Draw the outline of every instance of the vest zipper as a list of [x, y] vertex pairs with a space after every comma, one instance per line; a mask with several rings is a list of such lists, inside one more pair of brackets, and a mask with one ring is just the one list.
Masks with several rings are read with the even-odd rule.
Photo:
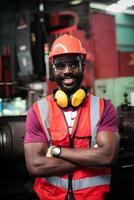
[[[66, 118], [65, 117], [63, 110], [62, 112], [66, 125], [68, 134], [70, 145], [69, 143], [70, 148], [73, 148], [74, 146], [74, 138], [77, 130], [80, 117], [81, 112], [81, 108], [80, 111], [78, 114], [79, 114], [75, 128], [74, 132], [71, 136], [69, 130], [69, 129]], [[73, 173], [68, 173], [68, 190], [66, 195], [65, 200], [75, 200], [74, 194], [73, 191], [72, 181]]]

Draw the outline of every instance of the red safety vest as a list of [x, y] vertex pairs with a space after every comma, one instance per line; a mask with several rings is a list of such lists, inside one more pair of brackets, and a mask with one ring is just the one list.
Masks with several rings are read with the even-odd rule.
[[[102, 114], [104, 109], [104, 100], [98, 97], [92, 95], [88, 95], [86, 99], [82, 105], [78, 108], [77, 113], [76, 119], [74, 123], [73, 129], [71, 134], [71, 138], [73, 138], [73, 148], [89, 148], [93, 147], [96, 143], [96, 136], [97, 132], [98, 124], [101, 119]], [[47, 136], [49, 143], [56, 146], [65, 147], [70, 147], [70, 142], [68, 130], [64, 116], [63, 112], [54, 101], [52, 95], [40, 100], [33, 105], [35, 111], [38, 117], [38, 119]], [[74, 195], [76, 200], [103, 200], [104, 196], [103, 195], [109, 191], [110, 180], [111, 176], [111, 172], [110, 168], [94, 168], [86, 169], [85, 168], [78, 170], [74, 171], [72, 177], [72, 186]], [[68, 174], [63, 176], [54, 176], [45, 178], [45, 177], [40, 178], [36, 178], [34, 189], [40, 198], [42, 200], [64, 200], [66, 196], [68, 189]]]

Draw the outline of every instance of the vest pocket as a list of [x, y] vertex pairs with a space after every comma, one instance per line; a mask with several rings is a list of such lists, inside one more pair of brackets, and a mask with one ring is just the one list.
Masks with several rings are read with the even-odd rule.
[[67, 134], [67, 133], [57, 129], [58, 130], [50, 130], [50, 134], [52, 139], [52, 141], [60, 141], [65, 139]]
[[89, 148], [91, 145], [91, 136], [85, 136], [87, 137], [81, 136], [82, 137], [76, 136], [74, 138], [74, 148], [80, 148], [78, 147], [85, 148]]

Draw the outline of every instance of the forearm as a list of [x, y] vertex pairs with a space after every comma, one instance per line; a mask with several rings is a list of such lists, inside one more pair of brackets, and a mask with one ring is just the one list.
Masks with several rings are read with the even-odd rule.
[[111, 154], [103, 148], [99, 147], [100, 148], [81, 149], [83, 148], [62, 148], [62, 152], [60, 156], [61, 158], [69, 161], [79, 166], [82, 166], [87, 168], [96, 167], [102, 167], [110, 165], [113, 161], [115, 157], [113, 159]]
[[47, 177], [51, 176], [62, 175], [70, 172], [73, 171], [78, 168], [76, 165], [77, 164], [74, 164], [68, 161], [62, 160], [64, 159], [56, 158], [39, 157], [34, 161], [31, 162], [33, 163], [28, 164], [28, 168], [31, 175], [38, 177], [43, 177], [43, 176]]
[[91, 148], [62, 148], [60, 157], [63, 159], [67, 160], [77, 165], [82, 166], [87, 168], [94, 167], [102, 167], [109, 166], [114, 162], [117, 157], [119, 149], [119, 136], [117, 133], [109, 132], [99, 132], [97, 136], [97, 147]]

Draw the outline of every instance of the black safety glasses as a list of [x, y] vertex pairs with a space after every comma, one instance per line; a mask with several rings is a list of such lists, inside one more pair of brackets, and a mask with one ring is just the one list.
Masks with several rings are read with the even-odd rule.
[[59, 62], [54, 63], [54, 66], [53, 67], [57, 70], [63, 70], [67, 67], [71, 68], [73, 70], [79, 68], [81, 64], [80, 61], [76, 60], [73, 61]]

